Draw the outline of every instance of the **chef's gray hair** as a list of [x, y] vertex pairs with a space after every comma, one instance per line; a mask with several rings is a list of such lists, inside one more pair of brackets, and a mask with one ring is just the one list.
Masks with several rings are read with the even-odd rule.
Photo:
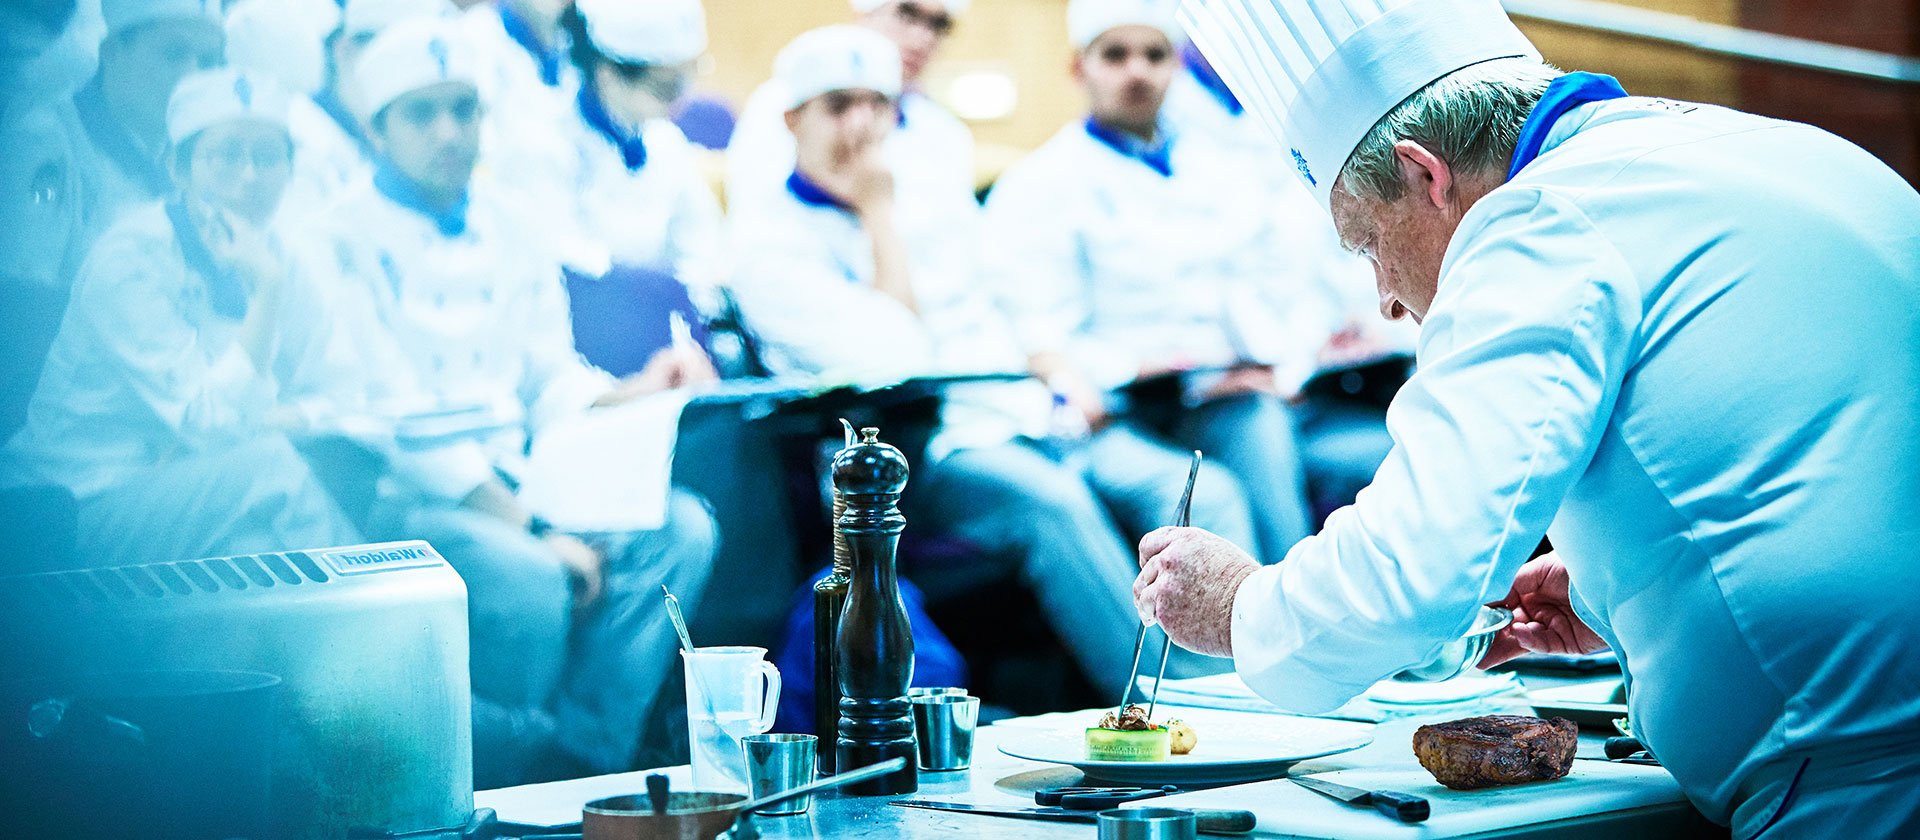
[[1414, 93], [1381, 118], [1359, 143], [1341, 171], [1345, 190], [1360, 199], [1393, 201], [1405, 192], [1394, 148], [1400, 140], [1413, 140], [1445, 161], [1462, 174], [1505, 173], [1527, 115], [1552, 80], [1563, 73], [1549, 65], [1527, 58], [1506, 58], [1474, 64], [1440, 78]]

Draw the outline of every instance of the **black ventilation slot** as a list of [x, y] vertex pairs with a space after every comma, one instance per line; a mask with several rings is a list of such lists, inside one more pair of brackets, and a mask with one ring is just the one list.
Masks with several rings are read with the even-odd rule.
[[316, 583], [326, 583], [329, 579], [328, 574], [317, 565], [308, 554], [301, 552], [291, 552], [284, 556], [308, 579]]
[[147, 598], [158, 598], [163, 597], [164, 591], [145, 568], [140, 566], [120, 567], [120, 572], [136, 592]]
[[229, 588], [236, 590], [244, 590], [248, 588], [248, 584], [230, 562], [224, 557], [202, 561], [205, 567], [223, 584]]
[[276, 584], [273, 579], [253, 556], [238, 556], [236, 557], [228, 558], [233, 564], [253, 585], [265, 588], [270, 588]]
[[185, 578], [201, 591], [211, 593], [219, 591], [221, 588], [201, 562], [183, 561], [172, 564], [173, 568], [183, 574]]
[[289, 585], [297, 585], [303, 582], [301, 577], [287, 562], [281, 555], [273, 554], [262, 554], [257, 558], [272, 574], [282, 582]]

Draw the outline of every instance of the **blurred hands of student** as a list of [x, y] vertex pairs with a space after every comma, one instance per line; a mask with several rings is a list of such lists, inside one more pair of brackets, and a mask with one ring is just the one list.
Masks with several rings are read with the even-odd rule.
[[579, 538], [569, 534], [554, 532], [541, 538], [571, 575], [576, 587], [575, 609], [583, 609], [593, 606], [599, 599], [604, 589], [605, 558], [603, 554]]
[[1379, 333], [1356, 320], [1349, 320], [1346, 325], [1332, 335], [1318, 353], [1317, 363], [1323, 368], [1333, 368], [1354, 365], [1389, 355], [1392, 351]]
[[710, 360], [701, 349], [691, 346], [673, 345], [657, 351], [640, 370], [622, 379], [615, 388], [594, 403], [595, 408], [621, 404], [648, 395], [671, 389], [703, 385], [717, 380], [718, 376]]

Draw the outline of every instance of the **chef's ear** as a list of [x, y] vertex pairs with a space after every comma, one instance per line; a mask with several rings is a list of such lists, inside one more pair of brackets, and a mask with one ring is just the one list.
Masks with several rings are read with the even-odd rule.
[[1446, 161], [1414, 140], [1402, 139], [1395, 144], [1394, 149], [1401, 179], [1407, 192], [1431, 204], [1435, 209], [1444, 209], [1449, 205], [1454, 179], [1454, 172]]

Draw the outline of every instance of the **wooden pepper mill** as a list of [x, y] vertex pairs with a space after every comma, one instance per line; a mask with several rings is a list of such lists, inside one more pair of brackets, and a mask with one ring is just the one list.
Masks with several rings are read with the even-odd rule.
[[860, 443], [839, 452], [833, 462], [833, 484], [845, 507], [835, 526], [848, 545], [852, 568], [838, 629], [835, 662], [841, 698], [836, 749], [837, 768], [843, 771], [898, 757], [907, 759], [903, 770], [843, 788], [852, 795], [887, 795], [916, 792], [915, 739], [907, 693], [912, 677], [914, 645], [908, 614], [899, 590], [896, 571], [896, 545], [906, 523], [897, 506], [908, 478], [908, 464], [898, 449], [878, 441], [878, 429], [862, 428]]
[[[837, 483], [832, 491], [832, 564], [830, 574], [815, 584], [813, 591], [814, 647], [814, 730], [821, 744], [837, 745], [840, 692], [836, 665], [839, 623], [851, 580], [852, 560], [846, 536], [838, 526], [847, 505]], [[817, 751], [817, 770], [822, 776], [836, 773], [836, 748], [831, 747]], [[853, 428], [843, 419], [845, 442], [842, 451], [856, 446]]]

